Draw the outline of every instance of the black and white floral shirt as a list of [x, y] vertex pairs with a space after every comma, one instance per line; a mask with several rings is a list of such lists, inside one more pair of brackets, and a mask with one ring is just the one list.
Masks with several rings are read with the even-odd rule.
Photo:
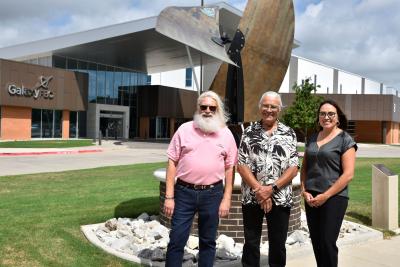
[[[298, 155], [296, 148], [297, 142], [295, 132], [289, 127], [279, 122], [276, 130], [269, 137], [266, 133], [260, 121], [246, 128], [243, 134], [239, 149], [238, 164], [245, 165], [250, 169], [257, 179], [263, 185], [268, 185], [273, 183], [281, 176], [284, 171], [290, 167], [299, 166]], [[292, 186], [291, 183], [281, 188], [278, 192], [274, 192], [272, 197], [275, 205], [289, 207], [293, 204], [292, 195]], [[242, 180], [241, 192], [242, 190], [242, 204], [257, 204], [257, 200], [251, 188]]]

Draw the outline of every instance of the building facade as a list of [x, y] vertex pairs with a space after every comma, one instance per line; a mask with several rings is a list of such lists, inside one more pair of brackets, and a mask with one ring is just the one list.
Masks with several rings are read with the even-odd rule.
[[1, 112], [0, 135], [2, 139], [21, 140], [28, 140], [32, 138], [64, 138], [77, 137], [79, 130], [79, 113], [87, 109], [87, 75], [36, 65], [6, 60], [0, 60], [0, 106]]
[[[288, 106], [293, 102], [295, 95], [294, 96], [293, 85], [300, 84], [306, 79], [308, 79], [318, 86], [316, 93], [326, 99], [333, 99], [340, 105], [349, 121], [349, 131], [354, 137], [357, 142], [392, 144], [400, 144], [400, 112], [399, 108], [400, 102], [399, 91], [384, 84], [356, 74], [294, 55], [292, 55], [288, 69], [279, 91], [282, 96], [283, 103]], [[152, 84], [167, 84], [171, 86], [175, 85], [181, 88], [189, 88], [184, 86], [184, 81], [188, 79], [185, 75], [186, 71], [184, 69], [166, 73], [152, 74]], [[210, 85], [219, 65], [215, 64], [213, 66], [207, 65], [203, 67], [203, 84], [206, 89]], [[195, 72], [199, 75], [199, 67], [196, 67]], [[196, 90], [195, 86], [192, 84], [191, 90]]]
[[[199, 51], [192, 49], [192, 64], [188, 59], [188, 49], [181, 43], [156, 32], [157, 16], [143, 19], [9, 47], [0, 48], [0, 80], [0, 140], [25, 140], [33, 138], [75, 138], [79, 137], [94, 138], [102, 137], [127, 139], [131, 138], [170, 138], [177, 127], [183, 122], [191, 119], [193, 115], [197, 96], [197, 79], [203, 91], [208, 90], [219, 68], [221, 61]], [[399, 143], [400, 106], [398, 91], [383, 84], [352, 73], [292, 55], [289, 67], [279, 92], [283, 94], [285, 104], [290, 104], [293, 99], [293, 84], [299, 84], [305, 79], [311, 79], [319, 87], [317, 93], [327, 98], [332, 98], [338, 101], [350, 121], [352, 133], [358, 142], [389, 143]], [[240, 11], [224, 3], [219, 3], [219, 20], [227, 28], [236, 29], [241, 15]], [[295, 41], [292, 47], [297, 47], [299, 42]], [[202, 62], [202, 68], [195, 67]]]

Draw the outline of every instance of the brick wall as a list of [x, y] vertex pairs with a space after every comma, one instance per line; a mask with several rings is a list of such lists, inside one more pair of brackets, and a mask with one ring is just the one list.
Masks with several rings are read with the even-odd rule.
[[67, 110], [63, 110], [62, 117], [62, 138], [65, 139], [69, 139], [69, 132], [70, 116], [70, 112]]
[[[232, 195], [232, 199], [230, 213], [228, 217], [220, 220], [218, 231], [218, 235], [223, 234], [233, 238], [237, 242], [244, 243], [244, 239], [243, 224], [241, 202], [240, 203], [241, 196], [241, 192], [239, 188], [234, 188]], [[300, 217], [301, 211], [300, 202], [301, 204], [300, 186], [293, 187], [294, 204], [291, 210], [289, 221], [289, 228], [288, 235], [294, 231], [300, 228]], [[160, 223], [169, 228], [171, 227], [170, 220], [163, 214], [163, 209], [165, 193], [165, 183], [160, 181], [160, 215], [159, 213]], [[262, 234], [262, 240], [267, 242], [267, 227], [264, 219]], [[197, 235], [197, 214], [192, 226], [191, 234]]]
[[380, 121], [356, 121], [355, 126], [355, 141], [358, 142], [382, 143], [383, 138], [382, 133], [382, 122]]
[[32, 110], [31, 108], [21, 107], [2, 106], [1, 111], [2, 112], [1, 117], [1, 139], [6, 140], [31, 140], [31, 118]]

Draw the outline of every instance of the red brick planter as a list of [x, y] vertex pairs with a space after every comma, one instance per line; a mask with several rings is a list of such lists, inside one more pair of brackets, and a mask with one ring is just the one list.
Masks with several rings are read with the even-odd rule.
[[[235, 181], [235, 186], [233, 191], [232, 198], [230, 213], [228, 218], [224, 218], [220, 220], [218, 231], [218, 235], [223, 234], [233, 238], [237, 242], [244, 243], [243, 224], [241, 203], [240, 201], [241, 197], [241, 193], [240, 188]], [[300, 224], [301, 206], [300, 208], [301, 198], [300, 185], [296, 184], [293, 187], [294, 204], [291, 211], [289, 222], [289, 228], [288, 235], [294, 231], [300, 228]], [[163, 209], [165, 193], [165, 182], [156, 173], [157, 172], [162, 172], [160, 169], [155, 172], [155, 176], [160, 180], [160, 213], [159, 215], [160, 223], [169, 228], [170, 228], [170, 220], [164, 214]], [[267, 227], [264, 219], [262, 235], [262, 240], [267, 242]], [[197, 216], [196, 216], [193, 223], [191, 233], [197, 236]]]

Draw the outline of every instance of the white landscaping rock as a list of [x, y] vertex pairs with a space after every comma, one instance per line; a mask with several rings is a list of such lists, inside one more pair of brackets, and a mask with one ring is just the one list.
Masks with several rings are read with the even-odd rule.
[[[169, 229], [162, 225], [156, 220], [157, 216], [150, 216], [146, 213], [142, 213], [137, 219], [125, 218], [112, 218], [90, 230], [101, 243], [117, 251], [138, 257], [142, 256], [159, 261], [164, 257], [166, 252], [169, 241]], [[229, 260], [234, 260], [241, 257], [243, 248], [243, 244], [239, 243], [235, 243], [234, 239], [225, 235], [221, 235], [216, 239], [217, 249], [216, 253], [217, 259], [224, 261]], [[300, 229], [294, 231], [287, 239], [286, 245], [288, 249], [292, 248], [296, 248], [310, 243], [309, 234], [305, 214], [302, 210]], [[371, 231], [369, 228], [352, 222], [344, 221], [340, 231], [340, 238], [346, 238], [350, 239], [359, 234]], [[185, 256], [188, 260], [184, 265], [191, 265], [191, 259], [195, 259], [198, 254], [199, 238], [192, 235], [189, 238], [185, 248]], [[268, 255], [269, 242], [263, 242], [260, 246], [260, 250], [261, 254]]]
[[300, 245], [305, 243], [308, 242], [308, 238], [307, 237], [308, 233], [305, 232], [300, 230], [296, 230], [289, 236], [288, 237], [286, 243], [287, 244], [289, 245], [300, 244]]
[[233, 251], [235, 246], [235, 242], [234, 239], [223, 234], [221, 234], [217, 239], [216, 241], [218, 249], [219, 248], [223, 248], [228, 251]]
[[190, 235], [186, 245], [187, 247], [193, 250], [194, 249], [198, 248], [199, 244], [199, 238], [194, 236]]

